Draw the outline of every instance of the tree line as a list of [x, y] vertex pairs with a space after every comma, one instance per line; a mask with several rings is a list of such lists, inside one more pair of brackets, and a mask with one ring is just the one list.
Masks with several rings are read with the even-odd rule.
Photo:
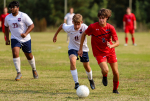
[[[58, 27], [62, 22], [63, 24], [64, 16], [64, 0], [17, 0], [20, 4], [20, 11], [27, 13], [31, 18], [33, 20], [36, 27], [36, 31], [44, 31], [47, 27], [51, 26], [52, 27]], [[88, 25], [90, 24], [98, 21], [97, 14], [98, 11], [102, 8], [107, 8], [112, 10], [112, 15], [109, 21], [108, 22], [112, 24], [118, 29], [122, 29], [122, 20], [123, 16], [126, 12], [126, 9], [129, 5], [129, 0], [67, 0], [67, 4], [68, 10], [69, 13], [69, 8], [72, 7], [74, 8], [74, 13], [79, 13], [83, 15], [84, 23], [86, 23]], [[150, 8], [149, 10], [150, 4], [150, 0], [132, 0], [132, 11], [135, 15], [137, 20], [137, 24], [138, 30], [136, 31], [144, 31], [150, 29], [150, 19], [148, 14], [150, 14]], [[2, 14], [3, 10], [3, 4], [2, 0], [0, 4], [0, 14]], [[6, 0], [6, 5], [8, 8], [9, 3], [14, 0]]]

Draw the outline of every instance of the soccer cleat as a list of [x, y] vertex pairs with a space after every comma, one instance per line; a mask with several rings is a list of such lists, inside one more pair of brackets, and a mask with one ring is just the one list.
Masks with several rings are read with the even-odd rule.
[[134, 42], [133, 46], [137, 46], [136, 42], [135, 44]]
[[32, 70], [33, 74], [33, 77], [36, 79], [38, 79], [38, 74], [36, 70]]
[[118, 90], [113, 90], [113, 93], [119, 94]]
[[124, 44], [124, 46], [128, 46], [128, 44]]
[[104, 86], [107, 86], [108, 83], [107, 78], [108, 77], [103, 77], [102, 82]]
[[18, 72], [16, 77], [15, 80], [17, 81], [21, 80], [19, 79], [23, 77], [22, 76], [21, 72]]
[[76, 90], [79, 86], [79, 83], [75, 83], [75, 88]]
[[89, 80], [91, 89], [93, 89], [94, 91], [95, 87], [94, 80], [92, 79], [93, 80]]

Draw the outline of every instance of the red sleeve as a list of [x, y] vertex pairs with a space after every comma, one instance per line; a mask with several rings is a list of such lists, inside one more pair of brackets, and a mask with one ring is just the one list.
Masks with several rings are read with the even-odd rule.
[[125, 14], [123, 17], [123, 21], [125, 21]]
[[85, 32], [88, 36], [92, 35], [92, 25], [89, 25], [87, 29], [86, 28]]
[[111, 30], [112, 40], [114, 41], [118, 40], [118, 37], [115, 29], [112, 25]]
[[133, 13], [133, 19], [135, 22], [136, 18], [135, 15]]

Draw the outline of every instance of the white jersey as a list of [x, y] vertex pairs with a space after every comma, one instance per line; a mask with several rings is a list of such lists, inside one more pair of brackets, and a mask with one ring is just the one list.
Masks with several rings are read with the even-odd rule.
[[17, 16], [13, 16], [12, 13], [7, 16], [6, 15], [4, 26], [5, 24], [5, 26], [10, 28], [11, 35], [11, 39], [15, 39], [19, 41], [20, 42], [25, 42], [31, 39], [30, 34], [30, 33], [24, 38], [21, 37], [21, 34], [26, 32], [26, 31], [28, 27], [29, 26], [33, 24], [32, 20], [30, 18], [27, 14], [24, 13], [19, 11], [18, 15]]
[[[81, 28], [80, 26], [79, 30], [75, 30], [74, 27], [74, 25], [67, 25], [65, 22], [62, 27], [65, 32], [68, 33], [68, 34], [70, 38], [70, 40], [68, 48], [69, 50], [73, 49], [78, 51], [80, 46], [80, 42], [82, 34], [88, 27], [86, 24], [81, 24]], [[89, 50], [89, 49], [87, 45], [87, 39], [86, 37], [83, 44], [83, 48], [82, 48], [84, 52], [88, 52]]]
[[67, 20], [67, 25], [72, 25], [73, 23], [72, 24], [72, 19], [75, 14], [74, 13], [70, 14], [72, 13], [67, 13], [65, 17], [63, 18]]

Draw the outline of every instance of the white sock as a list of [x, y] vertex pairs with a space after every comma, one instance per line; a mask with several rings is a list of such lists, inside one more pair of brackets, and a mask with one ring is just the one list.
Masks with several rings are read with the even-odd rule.
[[88, 77], [89, 80], [92, 80], [92, 70], [89, 72], [86, 71], [86, 73]]
[[20, 72], [21, 72], [20, 67], [20, 57], [16, 58], [13, 58], [13, 60], [17, 73]]
[[74, 81], [76, 83], [78, 83], [78, 78], [77, 69], [73, 70], [70, 70]]
[[28, 61], [32, 68], [32, 70], [36, 70], [35, 61], [34, 55], [33, 57], [30, 61], [29, 59]]

